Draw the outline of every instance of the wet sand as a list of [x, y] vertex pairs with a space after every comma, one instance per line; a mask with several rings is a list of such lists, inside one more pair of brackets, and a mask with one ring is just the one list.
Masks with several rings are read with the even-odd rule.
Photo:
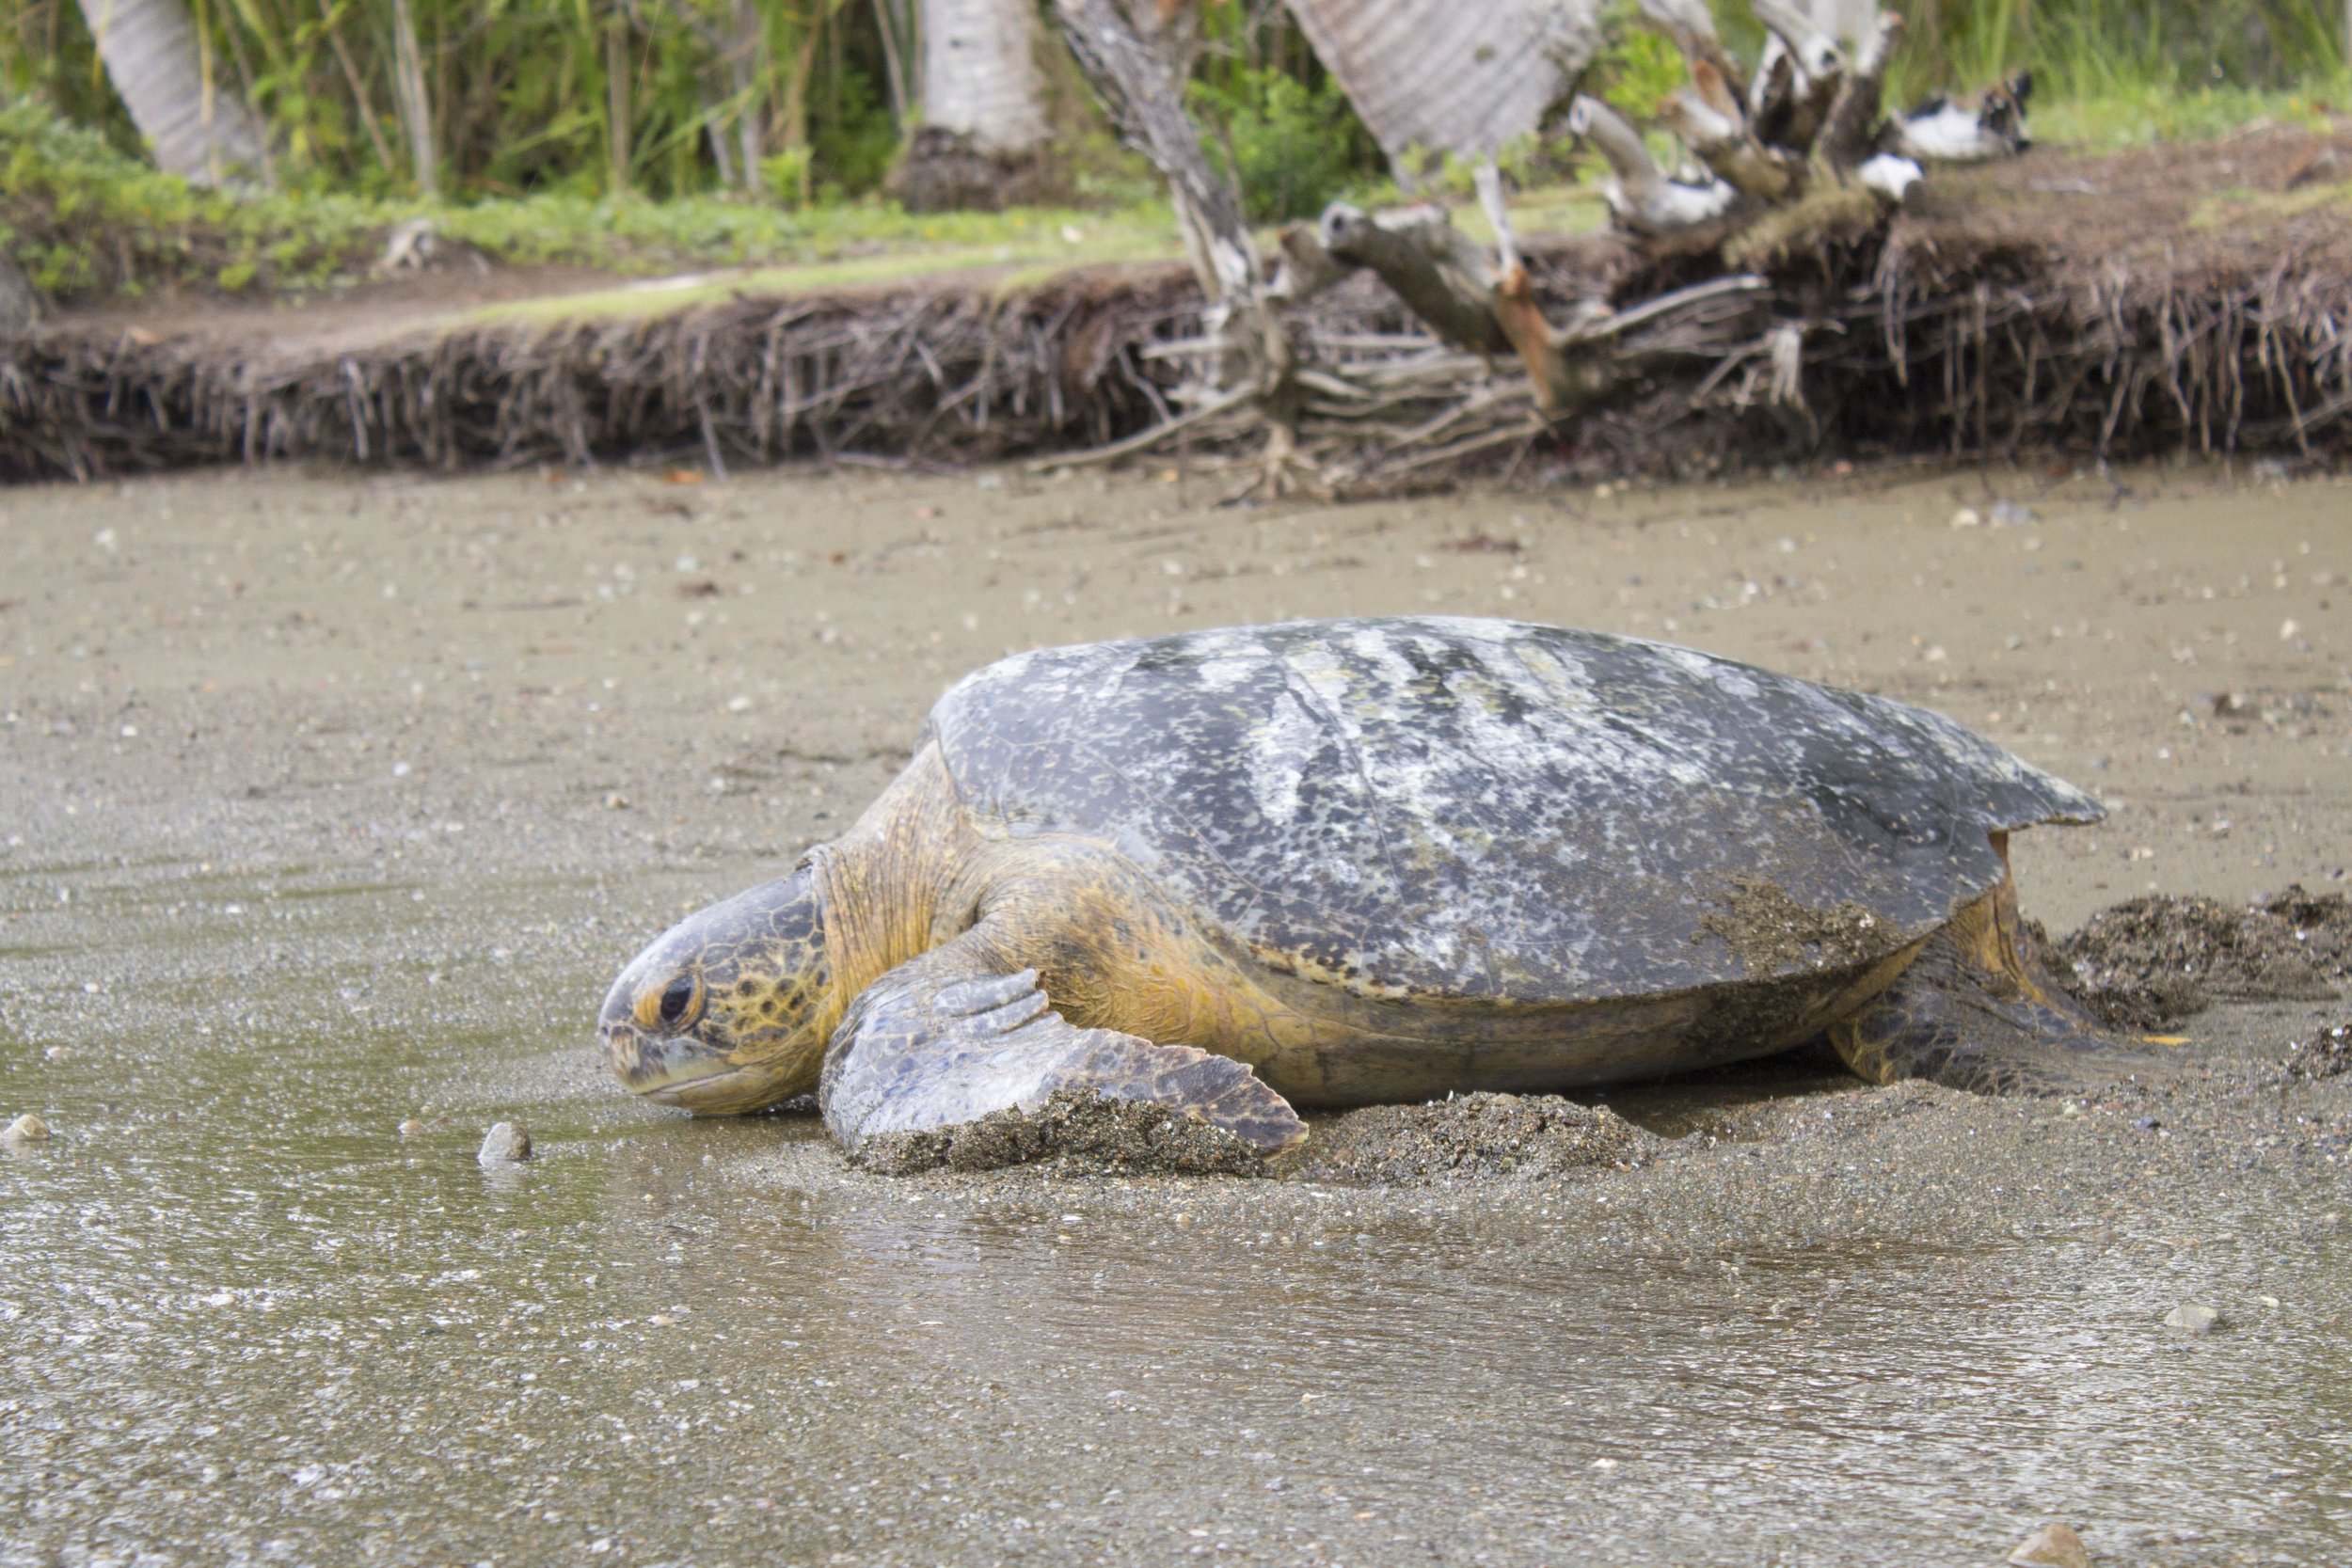
[[[2352, 856], [2352, 484], [2146, 468], [2100, 477], [1914, 470], [1733, 487], [1554, 492], [1223, 512], [1210, 480], [800, 471], [694, 484], [654, 472], [471, 478], [242, 472], [0, 498], [0, 1117], [38, 1111], [58, 1137], [0, 1164], [0, 1560], [994, 1561], [1992, 1561], [2043, 1518], [2071, 1519], [2103, 1562], [2321, 1561], [2349, 1544], [2352, 1076], [2305, 1084], [2281, 1070], [2290, 1043], [2347, 1018], [2343, 999], [2217, 1008], [2185, 1025], [2200, 1081], [2075, 1107], [1852, 1086], [1818, 1055], [1603, 1098], [1660, 1137], [1629, 1160], [1410, 1184], [937, 1175], [897, 1180], [848, 1171], [803, 1117], [698, 1124], [621, 1098], [593, 1060], [590, 1022], [609, 974], [675, 913], [772, 874], [855, 813], [908, 755], [929, 701], [959, 673], [1015, 647], [1239, 621], [1414, 610], [1515, 615], [1654, 636], [1933, 705], [2103, 796], [2107, 824], [2018, 840], [2025, 909], [2059, 931], [2132, 895], [2342, 891]], [[503, 1117], [531, 1127], [541, 1159], [504, 1175], [473, 1165], [482, 1128]], [[2192, 1297], [2222, 1310], [2224, 1332], [2184, 1339], [2161, 1319]]]

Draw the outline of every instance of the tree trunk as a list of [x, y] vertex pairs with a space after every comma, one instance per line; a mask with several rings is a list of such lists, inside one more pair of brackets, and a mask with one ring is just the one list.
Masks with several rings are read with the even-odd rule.
[[109, 78], [160, 167], [200, 184], [249, 184], [267, 166], [266, 138], [259, 121], [240, 96], [218, 92], [205, 45], [181, 0], [78, 0]]
[[1491, 154], [1535, 129], [1565, 97], [1600, 42], [1594, 0], [1563, 0], [1540, 7], [1526, 0], [1289, 0], [1290, 7], [1322, 63], [1340, 84], [1403, 181], [1411, 181], [1424, 171], [1406, 165], [1424, 156], [1451, 153], [1467, 159]]
[[1295, 352], [1261, 278], [1260, 264], [1236, 188], [1210, 162], [1183, 104], [1184, 50], [1161, 28], [1147, 29], [1125, 7], [1152, 8], [1156, 0], [1055, 0], [1056, 9], [1074, 58], [1125, 141], [1151, 160], [1166, 178], [1189, 254], [1210, 304], [1205, 324], [1221, 347], [1214, 404], [1253, 402], [1271, 427], [1266, 455], [1268, 487], [1285, 488], [1284, 470], [1295, 449], [1298, 404]]
[[417, 194], [430, 200], [437, 196], [437, 159], [429, 92], [426, 86], [421, 53], [409, 0], [392, 0], [395, 99], [404, 134], [408, 143]]
[[617, 10], [607, 19], [605, 41], [607, 112], [608, 192], [623, 196], [629, 190], [632, 155], [629, 73], [628, 25], [625, 14]]
[[1044, 194], [1041, 167], [1050, 136], [1037, 56], [1039, 32], [1033, 0], [922, 0], [918, 46], [918, 122], [891, 185], [909, 210], [995, 209]]
[[1877, 22], [1879, 0], [1811, 0], [1807, 8], [1814, 24], [1844, 46], [1852, 50], [1867, 41]]
[[910, 128], [919, 111], [921, 97], [919, 75], [920, 0], [873, 0], [893, 119], [904, 132]]
[[1042, 103], [1042, 79], [1037, 64], [1038, 24], [1030, 0], [926, 0], [922, 14], [920, 94], [923, 122], [967, 135], [983, 151], [1029, 152], [1045, 142], [1048, 129]]
[[0, 339], [30, 331], [46, 314], [45, 303], [38, 290], [11, 254], [4, 247], [0, 247]]
[[[739, 186], [747, 191], [758, 188], [761, 182], [761, 165], [766, 156], [764, 131], [767, 115], [766, 92], [771, 62], [765, 17], [754, 0], [733, 0], [732, 31], [727, 64], [740, 168]], [[805, 112], [796, 104], [794, 122], [804, 135]]]

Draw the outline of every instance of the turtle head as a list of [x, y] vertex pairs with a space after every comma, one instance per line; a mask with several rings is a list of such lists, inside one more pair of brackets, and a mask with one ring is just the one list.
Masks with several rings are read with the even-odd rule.
[[630, 1091], [706, 1115], [752, 1112], [816, 1088], [830, 1023], [824, 1004], [830, 977], [825, 950], [822, 895], [809, 862], [791, 874], [691, 914], [653, 942], [623, 971], [605, 1000], [599, 1025], [607, 1060]]

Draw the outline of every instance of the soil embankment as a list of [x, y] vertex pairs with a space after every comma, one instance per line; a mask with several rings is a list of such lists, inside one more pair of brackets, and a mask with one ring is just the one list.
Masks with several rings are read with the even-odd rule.
[[[1696, 472], [1808, 454], [2093, 452], [2116, 458], [2174, 451], [2330, 457], [2351, 427], [2352, 135], [2272, 127], [2217, 142], [2084, 159], [2047, 150], [1985, 170], [1943, 172], [1893, 224], [1856, 230], [1776, 215], [1772, 232], [1684, 241], [1649, 252], [1603, 236], [1530, 242], [1538, 294], [1555, 314], [1597, 295], [1629, 304], [1730, 266], [1766, 275], [1777, 320], [1803, 329], [1802, 404], [1753, 395], [1754, 376], [1705, 359], [1659, 379], [1626, 406], [1482, 461], [1590, 473]], [[1066, 451], [1129, 436], [1166, 415], [1179, 365], [1153, 350], [1198, 331], [1198, 298], [1181, 267], [1146, 265], [1075, 272], [1036, 281], [972, 275], [846, 291], [739, 296], [671, 310], [422, 320], [405, 307], [372, 323], [363, 305], [309, 313], [256, 339], [170, 319], [63, 321], [0, 347], [0, 477], [86, 477], [196, 464], [317, 457], [447, 468], [673, 455], [714, 469], [805, 455], [959, 461]], [[1418, 326], [1375, 282], [1359, 277], [1312, 302], [1297, 332], [1309, 358], [1392, 354]]]

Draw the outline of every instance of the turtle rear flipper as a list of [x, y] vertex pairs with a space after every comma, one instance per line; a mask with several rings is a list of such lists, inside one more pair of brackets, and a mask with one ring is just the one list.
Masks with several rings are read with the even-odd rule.
[[[1007, 1112], [1035, 1114], [1057, 1097], [1080, 1096], [1171, 1107], [1232, 1136], [1259, 1154], [1271, 1154], [1301, 1141], [1306, 1129], [1289, 1104], [1241, 1062], [1182, 1045], [1165, 1045], [1116, 1031], [1075, 1027], [1053, 1011], [1035, 970], [992, 974], [970, 942], [959, 941], [900, 965], [862, 993], [833, 1036], [818, 1091], [827, 1129], [854, 1158], [878, 1138], [942, 1132]], [[1051, 1140], [1031, 1140], [1023, 1159], [1052, 1155]]]
[[2104, 1029], [2046, 974], [2023, 940], [2012, 881], [2005, 878], [1995, 888], [1963, 908], [1928, 941], [1897, 980], [1852, 1017], [1831, 1025], [1827, 1037], [1855, 1073], [1877, 1084], [1921, 1078], [1979, 1094], [2059, 1095], [2088, 1093], [2129, 1077], [2163, 1075], [2172, 1065]]

